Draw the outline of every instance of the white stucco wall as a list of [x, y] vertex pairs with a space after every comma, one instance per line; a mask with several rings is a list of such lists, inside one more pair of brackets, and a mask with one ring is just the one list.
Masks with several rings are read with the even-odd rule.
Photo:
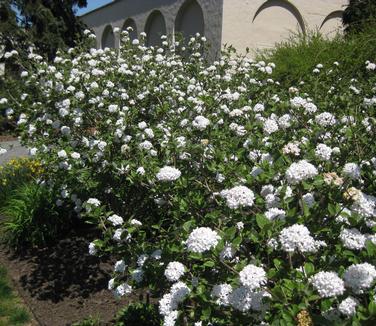
[[[101, 41], [103, 32], [107, 25], [111, 25], [112, 28], [117, 27], [122, 28], [125, 22], [128, 18], [132, 18], [136, 25], [138, 33], [145, 31], [147, 24], [148, 18], [152, 12], [156, 9], [160, 11], [164, 18], [166, 26], [166, 32], [170, 35], [175, 33], [175, 22], [181, 7], [185, 4], [187, 0], [118, 0], [80, 17], [88, 26], [92, 28], [97, 36], [97, 46], [101, 47]], [[212, 55], [217, 55], [221, 47], [222, 17], [223, 0], [196, 0], [202, 10], [205, 24], [204, 31], [206, 37], [212, 48]], [[118, 44], [119, 40], [117, 38], [114, 44]]]
[[341, 28], [341, 19], [336, 15], [330, 19], [321, 27], [325, 19], [330, 14], [334, 12], [340, 12], [348, 2], [348, 0], [243, 0], [224, 0], [222, 34], [222, 43], [234, 45], [239, 51], [244, 52], [247, 46], [251, 49], [264, 48], [270, 48], [277, 42], [283, 41], [289, 37], [291, 33], [302, 32], [321, 28], [321, 31], [328, 36], [333, 35], [333, 32]]
[[[93, 29], [97, 37], [97, 46], [100, 47], [110, 43], [102, 44], [102, 35], [107, 26], [123, 28], [126, 21], [132, 19], [138, 34], [143, 31], [150, 32], [151, 36], [150, 44], [158, 44], [159, 35], [164, 28], [168, 35], [173, 35], [177, 30], [182, 29], [189, 35], [196, 31], [203, 31], [212, 47], [212, 57], [217, 56], [223, 44], [231, 44], [243, 53], [248, 46], [251, 50], [259, 48], [270, 48], [277, 42], [285, 40], [294, 32], [303, 32], [317, 29], [329, 37], [333, 35], [342, 28], [341, 17], [344, 7], [348, 4], [348, 0], [118, 0], [82, 16], [82, 20]], [[150, 17], [157, 9], [164, 18], [150, 22]], [[115, 35], [115, 44], [119, 45], [119, 35]], [[202, 9], [203, 20], [197, 17]], [[181, 15], [182, 11], [187, 15]], [[190, 5], [194, 1], [194, 5]]]

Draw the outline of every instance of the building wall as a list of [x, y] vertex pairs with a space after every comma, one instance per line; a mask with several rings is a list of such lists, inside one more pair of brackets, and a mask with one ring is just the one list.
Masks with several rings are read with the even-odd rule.
[[330, 37], [341, 30], [341, 14], [349, 0], [224, 0], [222, 34], [222, 44], [233, 44], [240, 52], [244, 52], [247, 47], [251, 49], [260, 49], [272, 47], [276, 42], [280, 42], [288, 38], [292, 33], [312, 31], [318, 29], [325, 35]]
[[[80, 17], [88, 26], [92, 28], [97, 36], [97, 47], [102, 47], [102, 36], [109, 24], [112, 29], [116, 27], [123, 28], [126, 20], [128, 24], [130, 18], [133, 22], [138, 34], [143, 31], [150, 28], [150, 24], [161, 25], [161, 21], [158, 16], [157, 21], [150, 22], [150, 17], [155, 15], [155, 10], [158, 10], [162, 16], [165, 23], [166, 33], [169, 35], [173, 35], [175, 31], [175, 24], [187, 27], [187, 20], [183, 17], [181, 22], [177, 21], [181, 15], [181, 9], [187, 6], [187, 12], [192, 11], [192, 8], [188, 5], [192, 1], [196, 1], [201, 8], [204, 20], [204, 26], [197, 25], [197, 21], [193, 20], [188, 32], [203, 29], [206, 37], [211, 45], [213, 57], [219, 52], [221, 47], [222, 19], [223, 0], [117, 0], [105, 6]], [[115, 45], [119, 45], [119, 35], [115, 35]], [[155, 43], [156, 34], [150, 42]], [[193, 15], [196, 10], [193, 7]], [[106, 37], [104, 43], [108, 42]]]
[[132, 26], [135, 30], [131, 38], [135, 37], [144, 30], [150, 34], [149, 45], [157, 45], [161, 34], [173, 35], [177, 29], [183, 29], [188, 35], [198, 31], [204, 33], [212, 47], [212, 56], [217, 56], [223, 44], [233, 45], [240, 52], [244, 53], [247, 46], [252, 50], [272, 47], [276, 42], [280, 42], [286, 39], [293, 33], [303, 33], [317, 29], [329, 38], [341, 29], [341, 19], [342, 11], [349, 0], [118, 0], [82, 16], [82, 20], [90, 27], [92, 27], [97, 37], [97, 46], [102, 47], [114, 45], [117, 47], [119, 43], [119, 35], [111, 35], [111, 30], [116, 27], [122, 28]]

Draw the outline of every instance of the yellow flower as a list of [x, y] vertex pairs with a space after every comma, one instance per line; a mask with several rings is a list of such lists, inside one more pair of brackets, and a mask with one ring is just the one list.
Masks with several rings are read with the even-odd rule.
[[313, 326], [313, 322], [311, 317], [308, 311], [307, 310], [303, 310], [298, 313], [297, 318], [298, 326]]
[[350, 199], [354, 201], [358, 201], [359, 200], [361, 195], [361, 191], [354, 187], [351, 187], [345, 191], [343, 195], [343, 196], [346, 200], [350, 200]]

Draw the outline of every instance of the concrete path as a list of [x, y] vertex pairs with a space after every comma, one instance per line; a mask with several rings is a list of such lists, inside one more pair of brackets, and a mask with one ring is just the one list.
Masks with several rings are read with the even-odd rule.
[[0, 142], [0, 148], [4, 148], [8, 151], [4, 154], [0, 155], [0, 165], [3, 165], [10, 160], [14, 158], [21, 157], [25, 157], [29, 155], [28, 152], [27, 148], [23, 147], [18, 140], [14, 140], [16, 141], [10, 141]]

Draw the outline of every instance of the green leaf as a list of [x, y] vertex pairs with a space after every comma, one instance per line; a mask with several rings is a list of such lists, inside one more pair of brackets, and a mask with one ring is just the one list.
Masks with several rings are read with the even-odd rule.
[[311, 263], [307, 263], [304, 265], [304, 269], [307, 276], [309, 276], [313, 274], [315, 270], [315, 268], [313, 264]]
[[375, 301], [371, 301], [368, 306], [368, 309], [371, 316], [376, 316], [376, 305]]
[[192, 220], [188, 221], [183, 224], [183, 227], [184, 231], [189, 232], [191, 228], [191, 227], [194, 222], [195, 221]]
[[266, 225], [270, 224], [270, 222], [265, 216], [261, 214], [257, 214], [256, 216], [256, 220], [257, 224], [262, 231], [264, 229]]

